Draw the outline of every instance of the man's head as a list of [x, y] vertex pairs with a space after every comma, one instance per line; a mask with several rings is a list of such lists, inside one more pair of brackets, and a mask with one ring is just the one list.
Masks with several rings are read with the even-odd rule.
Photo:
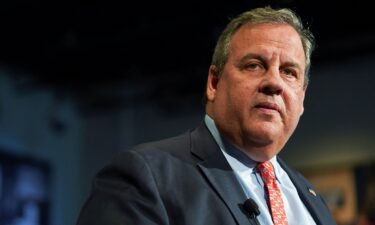
[[239, 28], [246, 24], [253, 25], [265, 23], [282, 24], [288, 24], [294, 28], [300, 36], [305, 53], [306, 66], [305, 73], [305, 85], [307, 85], [309, 81], [309, 70], [311, 62], [311, 54], [314, 48], [314, 44], [315, 44], [313, 35], [308, 29], [304, 28], [302, 22], [298, 16], [292, 11], [288, 9], [282, 9], [276, 10], [269, 7], [259, 8], [248, 11], [241, 14], [237, 17], [230, 21], [230, 22], [221, 34], [217, 42], [212, 59], [211, 64], [216, 66], [220, 74], [227, 60], [229, 52], [230, 44], [232, 37], [237, 31]]
[[206, 111], [214, 120], [221, 134], [231, 142], [257, 161], [264, 161], [268, 160], [279, 152], [295, 129], [303, 112], [303, 103], [308, 80], [308, 72], [310, 65], [310, 58], [313, 47], [313, 36], [309, 31], [304, 29], [301, 22], [293, 12], [287, 9], [275, 10], [267, 7], [252, 10], [244, 13], [231, 21], [221, 35], [216, 46], [209, 72], [206, 93]]

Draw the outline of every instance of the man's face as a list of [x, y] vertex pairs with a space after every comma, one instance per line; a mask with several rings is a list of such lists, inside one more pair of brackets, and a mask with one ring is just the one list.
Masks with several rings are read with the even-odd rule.
[[236, 146], [247, 153], [255, 161], [267, 161], [280, 151], [295, 129], [303, 112], [303, 104], [305, 93], [304, 81], [305, 63], [305, 57], [303, 47], [299, 35], [291, 26], [284, 24], [260, 24], [258, 25], [246, 25], [242, 27], [233, 35], [230, 45], [228, 58], [221, 75], [217, 76], [215, 66], [210, 67], [207, 86], [207, 95], [208, 99], [207, 112], [214, 120], [221, 134]]

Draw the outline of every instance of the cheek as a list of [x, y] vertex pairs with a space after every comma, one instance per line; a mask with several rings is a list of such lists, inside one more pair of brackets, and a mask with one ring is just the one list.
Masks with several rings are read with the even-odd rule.
[[222, 107], [227, 107], [228, 111], [236, 112], [240, 115], [249, 109], [249, 105], [251, 105], [251, 99], [253, 99], [255, 95], [256, 90], [256, 86], [254, 81], [245, 79], [243, 77], [236, 74], [232, 74], [229, 77], [226, 73], [227, 76], [222, 77], [221, 84], [219, 81], [218, 88], [220, 89], [220, 93], [217, 94], [220, 95], [220, 99], [227, 104], [221, 103]]
[[304, 110], [303, 104], [304, 102], [304, 95], [303, 95], [300, 93], [295, 93], [288, 98], [286, 102], [287, 110], [294, 117], [291, 119], [298, 119], [302, 114]]
[[231, 96], [232, 101], [233, 99], [233, 104], [235, 104], [238, 108], [240, 110], [248, 109], [250, 104], [251, 104], [251, 99], [255, 98], [254, 97], [253, 90], [255, 89], [250, 85], [249, 85], [240, 84], [232, 88], [231, 93], [229, 93]]

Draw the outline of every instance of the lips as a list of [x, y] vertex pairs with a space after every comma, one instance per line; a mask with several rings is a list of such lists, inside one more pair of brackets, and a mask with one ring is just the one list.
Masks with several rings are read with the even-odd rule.
[[257, 104], [256, 103], [255, 108], [261, 108], [270, 110], [274, 110], [278, 112], [280, 112], [280, 109], [278, 105], [274, 103], [268, 102], [262, 102]]

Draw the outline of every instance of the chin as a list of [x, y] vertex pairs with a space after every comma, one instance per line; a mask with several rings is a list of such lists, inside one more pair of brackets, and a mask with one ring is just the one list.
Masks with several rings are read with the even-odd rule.
[[274, 157], [278, 152], [271, 151], [264, 149], [258, 149], [254, 151], [256, 152], [247, 152], [247, 155], [253, 160], [259, 162], [263, 162], [268, 161]]
[[266, 129], [256, 129], [252, 132], [246, 132], [248, 133], [247, 137], [249, 137], [249, 138], [248, 142], [253, 145], [261, 147], [264, 146], [271, 145], [274, 143], [276, 143], [279, 138], [278, 132], [272, 132], [272, 130]]
[[247, 154], [251, 157], [250, 158], [256, 161], [261, 162], [267, 161], [274, 157], [275, 155], [279, 153], [283, 146], [281, 141], [279, 140], [281, 139], [280, 135], [277, 135], [268, 131], [266, 132], [259, 132], [259, 131], [255, 134], [253, 133], [246, 142], [245, 149], [247, 150]]

